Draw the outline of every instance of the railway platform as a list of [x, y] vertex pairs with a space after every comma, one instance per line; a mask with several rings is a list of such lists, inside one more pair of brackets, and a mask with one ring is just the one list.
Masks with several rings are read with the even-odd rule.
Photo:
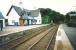
[[74, 50], [74, 49], [67, 35], [66, 34], [65, 30], [63, 28], [63, 24], [61, 24], [58, 29], [56, 39], [54, 50]]
[[0, 37], [3, 36], [10, 34], [11, 34], [22, 31], [27, 30], [38, 27], [49, 25], [50, 24], [43, 24], [41, 25], [35, 25], [23, 26], [5, 26], [7, 27], [3, 28], [3, 31], [0, 31]]

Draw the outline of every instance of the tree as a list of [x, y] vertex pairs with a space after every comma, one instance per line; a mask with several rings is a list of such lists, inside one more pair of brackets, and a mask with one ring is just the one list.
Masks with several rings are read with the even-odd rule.
[[[42, 16], [42, 20], [45, 24], [46, 22], [44, 19], [48, 19], [48, 22], [47, 23], [51, 23], [51, 21], [57, 22], [62, 21], [64, 21], [64, 15], [60, 14], [60, 13], [53, 10], [49, 8], [43, 9], [45, 8], [40, 8], [41, 16]], [[48, 18], [46, 18], [46, 17], [47, 17]]]

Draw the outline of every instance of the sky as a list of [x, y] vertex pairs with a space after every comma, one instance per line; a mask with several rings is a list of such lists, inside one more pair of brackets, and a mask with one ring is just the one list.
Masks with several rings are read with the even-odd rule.
[[[49, 8], [56, 11], [60, 12], [60, 13], [65, 15], [67, 12], [72, 11], [76, 11], [76, 0], [0, 0], [0, 10], [3, 14], [5, 16], [10, 8], [12, 4], [15, 5], [23, 7], [26, 9], [31, 9], [44, 8]], [[23, 2], [22, 3], [20, 6], [19, 2]]]

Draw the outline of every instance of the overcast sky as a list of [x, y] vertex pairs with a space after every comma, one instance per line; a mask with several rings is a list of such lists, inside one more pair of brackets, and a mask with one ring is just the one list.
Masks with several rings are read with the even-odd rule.
[[12, 4], [15, 5], [19, 5], [19, 1], [20, 2], [24, 3], [22, 5], [22, 7], [25, 7], [25, 9], [31, 9], [44, 8], [50, 8], [63, 14], [67, 14], [66, 13], [73, 10], [74, 11], [76, 11], [76, 0], [0, 0], [0, 10], [5, 16], [7, 12]]

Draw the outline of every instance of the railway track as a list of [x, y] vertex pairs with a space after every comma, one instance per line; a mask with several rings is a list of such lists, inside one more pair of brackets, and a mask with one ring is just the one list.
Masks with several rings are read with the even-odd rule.
[[[50, 47], [50, 45], [54, 45], [54, 44], [51, 44], [51, 42], [52, 42], [53, 38], [56, 33], [56, 29], [54, 28], [48, 32], [42, 39], [37, 42], [36, 44], [35, 44], [27, 50], [50, 50], [52, 47]], [[54, 46], [53, 47], [54, 47]]]
[[[36, 33], [33, 35], [29, 34], [27, 35], [29, 36], [25, 35], [18, 39], [13, 40], [5, 44], [0, 46], [0, 50], [12, 50], [17, 46], [21, 44], [35, 36], [48, 29], [50, 26], [43, 28], [38, 28], [38, 30], [34, 29], [36, 30], [31, 33]], [[25, 32], [28, 33], [30, 31]], [[32, 31], [31, 29], [30, 33]], [[36, 31], [38, 32], [35, 32]]]
[[53, 34], [50, 40], [46, 49], [47, 50], [54, 50], [55, 43], [56, 35], [57, 30], [56, 29], [54, 33], [56, 34]]
[[[31, 33], [35, 33], [39, 31], [40, 31], [44, 30], [43, 31], [47, 28], [49, 27], [44, 26], [42, 27], [40, 27], [32, 29], [19, 32], [17, 32], [13, 34], [8, 34], [10, 35], [0, 37], [0, 46], [6, 44], [10, 42], [21, 38], [25, 35], [26, 36], [33, 34]], [[10, 38], [8, 40], [4, 40], [7, 38]]]
[[[51, 27], [51, 28], [43, 32], [36, 36], [24, 43], [12, 50], [46, 50], [50, 47], [52, 39], [53, 39], [54, 35], [56, 35], [57, 27]], [[54, 45], [53, 43], [52, 45]], [[54, 40], [54, 42], [55, 42], [55, 41]], [[50, 45], [49, 46], [49, 44], [50, 44]], [[51, 46], [51, 48], [52, 48], [52, 47]]]

